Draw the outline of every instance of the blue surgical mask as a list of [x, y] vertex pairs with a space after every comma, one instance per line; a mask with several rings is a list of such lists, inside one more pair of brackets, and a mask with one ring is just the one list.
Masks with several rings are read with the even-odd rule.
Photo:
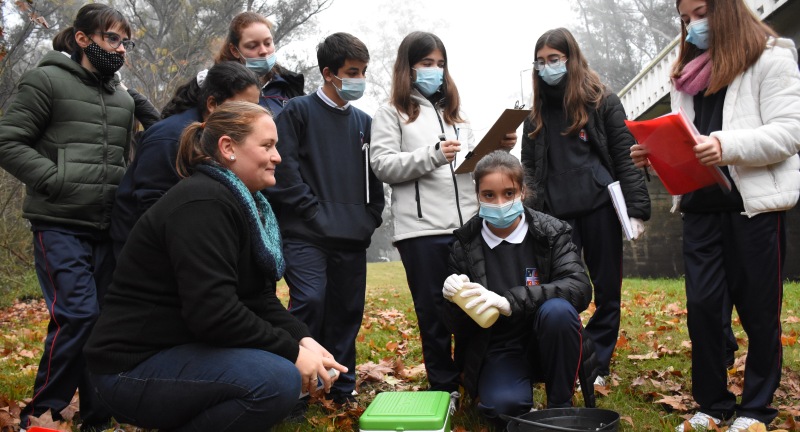
[[362, 97], [366, 87], [366, 78], [340, 78], [334, 75], [334, 77], [338, 78], [342, 81], [342, 85], [341, 89], [336, 87], [334, 83], [334, 87], [341, 98], [346, 101], [353, 101]]
[[521, 199], [513, 199], [515, 200], [502, 204], [492, 204], [483, 202], [479, 202], [480, 209], [479, 212], [479, 216], [492, 226], [499, 228], [507, 228], [512, 225], [523, 212], [523, 207]]
[[547, 84], [551, 86], [557, 85], [563, 78], [567, 71], [566, 64], [562, 62], [557, 66], [552, 66], [548, 64], [543, 69], [539, 71], [539, 75], [545, 82]]
[[426, 97], [433, 95], [441, 86], [443, 82], [443, 74], [444, 70], [442, 68], [434, 67], [422, 68], [416, 69], [416, 79], [414, 84], [419, 91]]
[[709, 30], [707, 18], [705, 18], [693, 22], [687, 25], [687, 33], [686, 42], [690, 43], [702, 50], [708, 49], [708, 30]]
[[253, 72], [258, 76], [263, 76], [270, 72], [276, 63], [277, 59], [276, 53], [274, 51], [270, 56], [264, 57], [247, 58], [236, 48], [239, 52], [242, 58], [244, 58], [246, 67]]

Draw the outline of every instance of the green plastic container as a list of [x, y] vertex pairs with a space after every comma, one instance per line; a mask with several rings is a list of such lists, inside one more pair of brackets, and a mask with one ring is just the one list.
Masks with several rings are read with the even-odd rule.
[[417, 432], [449, 432], [451, 428], [451, 405], [450, 394], [446, 392], [386, 392], [378, 394], [359, 419], [360, 432], [408, 431]]

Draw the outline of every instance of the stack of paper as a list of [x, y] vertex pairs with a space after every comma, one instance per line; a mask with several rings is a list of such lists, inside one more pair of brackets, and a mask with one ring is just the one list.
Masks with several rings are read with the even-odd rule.
[[620, 182], [616, 181], [608, 185], [608, 190], [613, 204], [621, 224], [622, 228], [627, 240], [631, 241], [633, 238], [633, 229], [627, 211], [627, 207], [625, 199], [621, 189]]

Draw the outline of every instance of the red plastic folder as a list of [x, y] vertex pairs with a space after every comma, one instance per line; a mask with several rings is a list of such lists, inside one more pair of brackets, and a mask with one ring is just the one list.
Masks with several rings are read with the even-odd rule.
[[624, 121], [638, 143], [649, 150], [648, 158], [652, 167], [670, 194], [675, 195], [682, 195], [711, 185], [718, 184], [726, 191], [731, 191], [731, 185], [724, 173], [716, 166], [703, 166], [696, 157], [693, 148], [697, 143], [696, 137], [700, 134], [684, 112], [680, 110], [654, 119], [642, 121]]

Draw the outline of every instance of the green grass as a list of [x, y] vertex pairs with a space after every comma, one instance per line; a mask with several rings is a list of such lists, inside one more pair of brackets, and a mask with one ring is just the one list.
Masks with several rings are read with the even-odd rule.
[[42, 297], [41, 292], [35, 272], [31, 270], [15, 277], [0, 274], [0, 309], [11, 306], [15, 300], [37, 299]]
[[[672, 431], [693, 408], [690, 396], [690, 350], [686, 325], [683, 280], [626, 279], [623, 286], [623, 296], [621, 336], [612, 364], [613, 381], [608, 396], [599, 396], [598, 407], [618, 411], [623, 418], [620, 431]], [[410, 369], [422, 363], [416, 317], [401, 262], [369, 264], [366, 312], [357, 344], [357, 361], [360, 366], [367, 363], [403, 364], [398, 369]], [[13, 351], [0, 361], [0, 398], [4, 395], [15, 401], [29, 397], [36, 363], [41, 350], [41, 340], [46, 330], [46, 320], [23, 320], [23, 324], [0, 322], [3, 343]], [[424, 389], [427, 385], [423, 374], [407, 379], [389, 374], [381, 381], [359, 380], [358, 408], [336, 409], [312, 403], [306, 424], [282, 424], [275, 429], [279, 432], [300, 431], [324, 431], [357, 429], [357, 417], [379, 391]], [[800, 370], [800, 350], [796, 341], [800, 328], [800, 283], [786, 283], [782, 319], [786, 343], [784, 347], [784, 378], [773, 405], [783, 408], [779, 420], [786, 420], [786, 409], [800, 410], [796, 395], [798, 376], [793, 371]], [[464, 431], [494, 430], [484, 422], [466, 397], [453, 418], [453, 430]], [[655, 402], [666, 395], [687, 403], [686, 410], [675, 410], [667, 404]], [[740, 342], [739, 356], [747, 350], [746, 336], [736, 318], [733, 328]], [[544, 387], [538, 383], [535, 390], [536, 408], [544, 408]], [[279, 286], [279, 294], [286, 302], [289, 292], [282, 282]], [[34, 352], [34, 359], [19, 356], [20, 349]], [[644, 356], [658, 352], [658, 359], [637, 359], [629, 356]], [[740, 372], [730, 377], [734, 383], [741, 380]], [[582, 314], [585, 323], [591, 313], [587, 311]]]

